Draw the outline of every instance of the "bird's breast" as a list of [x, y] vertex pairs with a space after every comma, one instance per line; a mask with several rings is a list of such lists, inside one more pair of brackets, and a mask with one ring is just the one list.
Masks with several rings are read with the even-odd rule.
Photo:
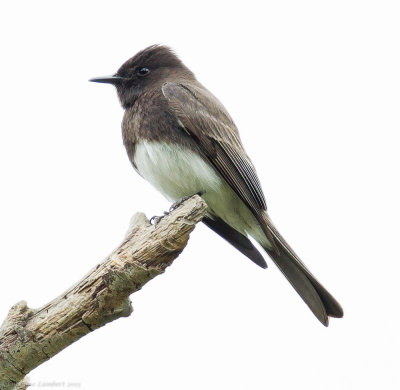
[[140, 141], [136, 146], [134, 156], [134, 163], [138, 171], [143, 178], [149, 182], [169, 200], [175, 201], [185, 196], [189, 196], [201, 191], [208, 193], [214, 193], [219, 191], [224, 184], [223, 180], [210, 163], [203, 158], [198, 152], [192, 150], [173, 143], [172, 144], [156, 141]]
[[170, 201], [174, 202], [186, 196], [190, 196], [201, 191], [205, 193], [201, 196], [208, 204], [207, 215], [212, 217], [217, 216], [244, 235], [248, 232], [262, 242], [265, 238], [252, 213], [214, 168], [201, 154], [187, 147], [183, 147], [173, 143], [167, 143], [155, 141], [141, 141], [136, 144], [133, 160], [137, 170], [143, 178], [149, 182]]

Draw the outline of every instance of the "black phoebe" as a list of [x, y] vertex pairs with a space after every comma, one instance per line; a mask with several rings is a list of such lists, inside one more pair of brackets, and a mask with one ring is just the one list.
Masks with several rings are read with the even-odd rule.
[[327, 326], [329, 317], [343, 317], [343, 311], [340, 305], [310, 272], [280, 234], [269, 218], [265, 198], [255, 168], [243, 148], [237, 128], [224, 106], [203, 86], [198, 82], [194, 75], [168, 47], [155, 45], [140, 52], [124, 63], [114, 76], [95, 78], [89, 81], [114, 84], [125, 112], [122, 125], [123, 139], [129, 158], [137, 172], [148, 181], [170, 201], [174, 202], [199, 192], [209, 207], [203, 222], [259, 266], [267, 268], [265, 260], [247, 237], [252, 236], [265, 250], [322, 324]]

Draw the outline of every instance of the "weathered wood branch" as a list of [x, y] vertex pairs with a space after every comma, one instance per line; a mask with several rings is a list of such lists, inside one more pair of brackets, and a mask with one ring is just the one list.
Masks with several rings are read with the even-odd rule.
[[151, 225], [143, 213], [138, 213], [133, 216], [125, 240], [110, 255], [67, 291], [40, 309], [30, 309], [24, 301], [18, 303], [11, 308], [0, 329], [0, 390], [18, 389], [25, 389], [24, 378], [30, 371], [85, 335], [118, 318], [129, 316], [132, 312], [129, 296], [150, 280], [164, 271], [183, 250], [196, 223], [202, 219], [205, 213], [206, 205], [200, 197], [194, 196], [166, 216], [156, 225]]

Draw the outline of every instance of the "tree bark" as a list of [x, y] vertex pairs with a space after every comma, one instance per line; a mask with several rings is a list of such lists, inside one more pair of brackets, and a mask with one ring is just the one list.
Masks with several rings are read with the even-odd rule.
[[164, 271], [183, 250], [194, 227], [204, 216], [207, 206], [201, 198], [195, 195], [162, 219], [155, 225], [151, 225], [143, 213], [137, 213], [132, 217], [130, 226], [124, 241], [103, 261], [63, 294], [41, 308], [34, 310], [29, 308], [24, 300], [16, 304], [10, 310], [0, 329], [0, 390], [25, 389], [27, 385], [24, 378], [30, 371], [85, 335], [118, 318], [129, 316], [132, 312], [129, 296], [150, 280]]

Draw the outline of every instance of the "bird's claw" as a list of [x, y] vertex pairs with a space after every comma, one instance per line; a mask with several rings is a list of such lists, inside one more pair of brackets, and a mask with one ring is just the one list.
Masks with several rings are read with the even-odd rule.
[[150, 218], [150, 224], [155, 225], [157, 225], [165, 216], [169, 215], [170, 212], [165, 211], [164, 210], [163, 215], [159, 216], [154, 216]]
[[154, 216], [150, 218], [150, 222], [152, 225], [156, 225], [166, 216], [183, 204], [183, 203], [194, 195], [202, 196], [205, 192], [206, 191], [199, 191], [198, 193], [188, 196], [186, 196], [173, 203], [170, 207], [168, 211], [164, 211], [162, 216]]
[[151, 225], [157, 225], [161, 220], [164, 216], [164, 215], [162, 216], [154, 216], [149, 219], [151, 220], [149, 220]]
[[192, 196], [186, 196], [182, 198], [172, 204], [169, 209], [169, 212], [171, 212], [178, 208], [178, 207], [182, 205], [183, 201], [184, 202]]
[[169, 210], [169, 212], [171, 212], [176, 209], [183, 204], [183, 203], [194, 195], [202, 196], [205, 192], [206, 191], [200, 191], [195, 194], [187, 196], [184, 197], [178, 200], [172, 204]]

